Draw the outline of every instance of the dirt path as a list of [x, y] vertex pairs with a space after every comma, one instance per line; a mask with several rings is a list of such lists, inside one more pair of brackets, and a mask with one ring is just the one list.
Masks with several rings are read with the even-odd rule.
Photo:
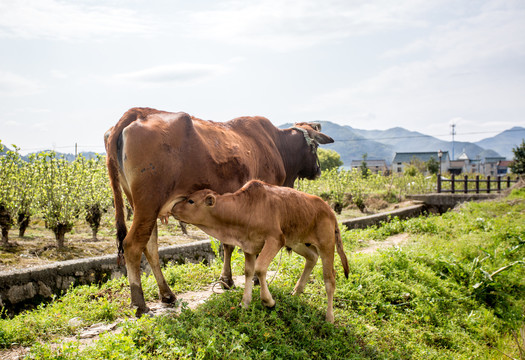
[[[219, 284], [214, 283], [202, 290], [177, 294], [177, 306], [167, 305], [156, 301], [147, 303], [153, 317], [167, 314], [176, 314], [180, 313], [182, 304], [186, 303], [188, 308], [194, 309], [205, 302], [214, 293], [219, 294], [225, 292]], [[76, 336], [63, 338], [62, 343], [76, 340], [80, 342], [81, 348], [89, 346], [98, 340], [102, 334], [109, 332], [117, 334], [123, 330], [120, 325], [125, 319], [119, 319], [109, 324], [103, 323], [98, 323], [84, 329], [80, 330]], [[394, 246], [399, 246], [405, 243], [409, 238], [408, 234], [402, 233], [390, 237], [382, 241], [375, 241], [371, 240], [366, 247], [359, 249], [354, 253], [371, 253], [378, 250]], [[0, 350], [0, 360], [15, 360], [22, 359], [28, 352], [29, 348], [22, 347]], [[233, 276], [236, 286], [243, 288], [245, 281], [244, 276]], [[267, 276], [270, 281], [276, 272], [269, 271]], [[69, 321], [73, 324], [82, 320], [74, 318]], [[60, 346], [60, 343], [55, 346]]]

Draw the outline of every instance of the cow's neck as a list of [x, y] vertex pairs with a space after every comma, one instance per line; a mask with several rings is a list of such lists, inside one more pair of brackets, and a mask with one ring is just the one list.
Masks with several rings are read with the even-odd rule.
[[292, 129], [285, 129], [280, 131], [280, 139], [278, 147], [284, 164], [286, 176], [283, 186], [293, 188], [295, 180], [296, 180], [301, 169], [304, 151], [305, 141], [303, 133]]

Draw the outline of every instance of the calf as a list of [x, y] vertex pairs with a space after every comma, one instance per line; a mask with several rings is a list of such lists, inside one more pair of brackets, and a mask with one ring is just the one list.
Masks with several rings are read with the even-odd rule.
[[261, 300], [266, 307], [273, 307], [275, 303], [268, 289], [266, 279], [267, 267], [282, 247], [286, 247], [305, 257], [306, 261], [304, 270], [294, 289], [294, 294], [301, 294], [320, 254], [322, 260], [324, 281], [327, 294], [327, 307], [326, 320], [333, 323], [333, 297], [335, 289], [334, 248], [336, 247], [343, 265], [345, 275], [348, 279], [348, 262], [344, 252], [340, 233], [335, 215], [327, 203], [318, 197], [289, 188], [274, 186], [255, 179], [246, 183], [238, 192], [221, 195], [208, 189], [195, 192], [172, 208], [171, 213], [178, 220], [193, 224], [225, 244], [239, 246], [245, 253], [245, 287], [241, 306], [247, 307], [251, 301], [253, 284], [251, 280], [254, 274], [259, 278], [261, 289]]

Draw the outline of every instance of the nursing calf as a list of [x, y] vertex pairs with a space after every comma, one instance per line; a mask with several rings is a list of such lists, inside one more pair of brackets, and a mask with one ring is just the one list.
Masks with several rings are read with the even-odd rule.
[[266, 307], [273, 307], [275, 303], [268, 289], [266, 279], [267, 267], [282, 247], [286, 247], [305, 257], [306, 261], [304, 270], [294, 289], [294, 294], [301, 294], [320, 254], [323, 267], [323, 274], [327, 296], [327, 307], [326, 320], [333, 323], [333, 297], [335, 289], [334, 252], [336, 248], [343, 265], [345, 275], [348, 279], [348, 262], [343, 249], [341, 237], [335, 215], [329, 206], [321, 198], [289, 188], [274, 186], [255, 179], [246, 183], [238, 192], [221, 195], [208, 189], [195, 192], [172, 208], [171, 213], [178, 220], [193, 224], [225, 244], [239, 246], [245, 253], [245, 275], [246, 279], [244, 293], [241, 305], [246, 308], [251, 301], [253, 284], [251, 280], [254, 274], [259, 278], [261, 289], [261, 300]]

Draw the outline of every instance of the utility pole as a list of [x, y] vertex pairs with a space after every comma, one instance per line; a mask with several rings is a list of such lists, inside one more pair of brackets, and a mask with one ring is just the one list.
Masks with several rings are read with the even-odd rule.
[[75, 143], [75, 160], [77, 157], [77, 143]]
[[456, 130], [455, 129], [456, 125], [455, 123], [451, 123], [451, 127], [452, 143], [452, 160], [455, 160], [454, 148], [455, 146], [455, 138], [454, 138], [456, 134]]

